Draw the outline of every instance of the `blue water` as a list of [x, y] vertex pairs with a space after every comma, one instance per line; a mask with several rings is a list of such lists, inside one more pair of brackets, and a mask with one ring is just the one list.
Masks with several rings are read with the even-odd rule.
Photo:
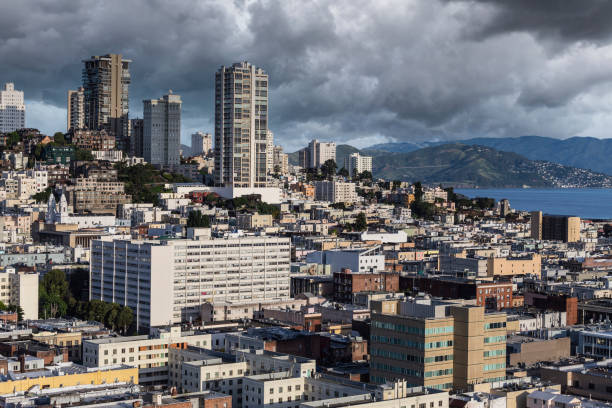
[[456, 189], [455, 192], [471, 197], [491, 197], [497, 200], [505, 198], [509, 200], [511, 208], [521, 210], [534, 211], [538, 210], [550, 214], [574, 215], [583, 218], [612, 219], [612, 189], [566, 189]]

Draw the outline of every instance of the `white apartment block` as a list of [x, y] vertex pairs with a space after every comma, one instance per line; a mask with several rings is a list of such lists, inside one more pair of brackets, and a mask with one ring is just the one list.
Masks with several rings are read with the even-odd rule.
[[32, 220], [30, 215], [0, 215], [0, 243], [20, 243], [31, 242], [32, 239], [31, 234], [31, 228]]
[[383, 272], [385, 269], [385, 256], [382, 252], [380, 246], [370, 248], [342, 249], [337, 249], [322, 251], [317, 251], [309, 253], [306, 258], [306, 262], [326, 265], [330, 265], [331, 273], [339, 272], [346, 267], [355, 273], [374, 272]]
[[18, 91], [14, 89], [14, 83], [5, 83], [4, 89], [0, 91], [0, 132], [12, 132], [18, 129], [25, 128], [25, 114], [24, 95], [23, 91]]
[[220, 239], [205, 238], [197, 240], [113, 240], [104, 238], [92, 242], [90, 270], [90, 299], [97, 299], [129, 306], [134, 311], [137, 327], [149, 327], [200, 319], [201, 305], [207, 302], [248, 302], [271, 299], [285, 299], [289, 297], [290, 277], [290, 239], [264, 236]]
[[24, 315], [24, 319], [29, 320], [34, 320], [38, 319], [38, 293], [39, 273], [17, 273], [12, 270], [6, 272], [0, 273], [0, 301], [6, 305], [18, 305], [23, 309]]
[[283, 148], [280, 146], [273, 146], [273, 173], [278, 167], [280, 174], [285, 175], [289, 173], [288, 154], [283, 153]]
[[348, 170], [348, 172], [351, 177], [355, 174], [359, 174], [365, 171], [372, 172], [372, 157], [368, 156], [362, 156], [356, 152], [351, 154], [345, 158], [344, 168]]
[[212, 150], [213, 145], [212, 142], [212, 136], [210, 133], [206, 133], [199, 131], [191, 134], [191, 154], [194, 156], [205, 154]]
[[202, 333], [182, 332], [180, 327], [172, 327], [168, 328], [156, 328], [151, 330], [150, 335], [122, 337], [112, 337], [88, 340], [84, 340], [82, 344], [83, 354], [83, 366], [100, 368], [122, 364], [133, 366], [139, 368], [139, 383], [143, 385], [167, 385], [169, 381], [169, 356], [172, 350], [179, 349], [184, 349], [190, 346], [210, 348], [211, 342], [211, 335]]
[[48, 172], [45, 170], [37, 170], [31, 169], [33, 170], [7, 171], [2, 171], [1, 179], [33, 179], [35, 193], [41, 192], [47, 189], [48, 185]]
[[308, 147], [309, 155], [309, 168], [319, 168], [328, 160], [332, 160], [336, 161], [336, 142], [320, 142], [315, 139], [310, 142]]
[[315, 181], [315, 200], [324, 201], [335, 203], [353, 203], [357, 201], [357, 196], [354, 183], [335, 181]]
[[268, 130], [266, 136], [266, 167], [267, 173], [273, 173], [274, 169], [274, 136], [272, 131]]

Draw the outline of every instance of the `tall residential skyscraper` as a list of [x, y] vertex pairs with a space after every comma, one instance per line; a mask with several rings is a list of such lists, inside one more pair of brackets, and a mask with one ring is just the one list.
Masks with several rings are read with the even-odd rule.
[[144, 157], [144, 119], [134, 118], [129, 120], [130, 126], [130, 154], [137, 157]]
[[247, 62], [240, 62], [228, 67], [223, 66], [216, 72], [215, 83], [215, 183], [218, 186], [255, 188], [267, 186], [267, 148], [268, 126], [268, 76], [263, 69], [254, 66]]
[[274, 169], [274, 156], [273, 158], [274, 150], [274, 136], [272, 131], [268, 130], [267, 134], [266, 145], [266, 157], [267, 159], [266, 170], [268, 174], [273, 173]]
[[72, 129], [83, 129], [85, 125], [84, 92], [84, 87], [80, 87], [76, 90], [69, 90], [68, 93], [67, 120], [67, 131], [70, 131]]
[[151, 164], [161, 166], [171, 166], [180, 164], [180, 138], [181, 116], [181, 100], [179, 95], [174, 95], [170, 89], [168, 94], [157, 100], [143, 100], [144, 108], [143, 147], [144, 159]]
[[104, 129], [115, 135], [118, 147], [125, 150], [129, 147], [129, 124], [128, 120], [129, 104], [129, 94], [128, 89], [130, 82], [129, 64], [131, 60], [123, 59], [121, 54], [109, 54], [102, 56], [93, 56], [89, 59], [83, 60], [84, 66], [82, 73], [82, 79], [84, 91], [84, 105], [85, 127], [94, 130]]
[[199, 131], [191, 134], [191, 154], [196, 155], [207, 154], [211, 150], [213, 145], [212, 142], [212, 136], [210, 133], [206, 133]]
[[12, 132], [18, 129], [25, 128], [25, 114], [24, 95], [23, 91], [14, 90], [14, 83], [6, 83], [3, 90], [0, 90], [0, 132]]

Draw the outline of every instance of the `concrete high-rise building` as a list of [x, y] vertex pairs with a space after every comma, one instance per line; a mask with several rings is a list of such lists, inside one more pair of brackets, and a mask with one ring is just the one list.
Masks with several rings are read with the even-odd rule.
[[372, 382], [377, 383], [403, 378], [412, 386], [424, 386], [444, 390], [452, 388], [470, 391], [475, 384], [505, 380], [506, 360], [506, 313], [486, 313], [483, 306], [463, 305], [459, 302], [433, 300], [428, 298], [405, 301], [391, 300], [373, 301], [372, 305], [370, 346], [371, 352], [370, 378]]
[[234, 63], [231, 67], [222, 66], [216, 73], [215, 80], [215, 180], [216, 186], [254, 188], [267, 187], [267, 149], [268, 127], [268, 76], [263, 69], [254, 66], [247, 62]]
[[267, 134], [266, 145], [266, 163], [267, 173], [273, 173], [274, 169], [274, 156], [273, 158], [274, 150], [274, 136], [272, 131], [268, 130]]
[[315, 139], [310, 142], [308, 147], [309, 151], [309, 157], [310, 161], [309, 168], [319, 168], [328, 160], [332, 160], [336, 161], [336, 142], [320, 142]]
[[39, 273], [11, 272], [0, 272], [0, 283], [3, 289], [0, 293], [0, 300], [6, 305], [16, 305], [22, 307], [24, 314], [24, 319], [29, 319], [34, 320], [38, 319], [39, 304], [38, 300], [39, 282]]
[[288, 155], [283, 152], [283, 148], [280, 146], [274, 146], [272, 156], [273, 154], [273, 172], [276, 172], [277, 168], [281, 175], [285, 175], [289, 173]]
[[540, 211], [533, 211], [531, 214], [531, 238], [538, 240], [553, 240], [567, 242], [575, 242], [580, 241], [580, 217], [560, 215], [552, 215], [544, 214]]
[[132, 156], [139, 157], [144, 157], [144, 120], [136, 118], [137, 119], [129, 119], [130, 127], [130, 152]]
[[108, 54], [101, 56], [93, 56], [89, 59], [83, 60], [84, 66], [82, 73], [82, 79], [84, 91], [84, 119], [85, 127], [94, 130], [104, 129], [113, 134], [117, 141], [117, 146], [122, 150], [129, 149], [129, 124], [128, 120], [129, 108], [129, 85], [131, 81], [129, 67], [131, 60], [123, 59], [121, 54]]
[[81, 87], [76, 90], [69, 90], [68, 93], [67, 118], [67, 131], [70, 131], [72, 129], [85, 129], [85, 118], [84, 95], [84, 89], [85, 88]]
[[19, 129], [25, 128], [25, 114], [24, 95], [23, 91], [15, 90], [13, 83], [5, 83], [3, 90], [0, 90], [0, 132], [12, 132]]
[[90, 299], [97, 299], [129, 306], [133, 310], [138, 327], [148, 327], [200, 319], [201, 305], [207, 302], [214, 304], [226, 302], [255, 302], [274, 299], [285, 299], [289, 297], [290, 277], [290, 239], [267, 236], [232, 239], [170, 240], [164, 241], [120, 240], [101, 239], [92, 241], [90, 269]]
[[324, 181], [315, 181], [315, 196], [316, 200], [332, 202], [333, 203], [353, 203], [357, 201], [357, 196], [355, 188], [355, 183], [332, 181]]
[[191, 154], [195, 156], [203, 154], [207, 154], [212, 148], [213, 145], [212, 140], [212, 136], [210, 133], [206, 133], [199, 131], [191, 134]]
[[368, 156], [361, 156], [359, 153], [355, 152], [346, 157], [345, 160], [344, 166], [348, 171], [351, 178], [354, 174], [358, 175], [365, 171], [372, 172], [372, 157]]
[[180, 164], [180, 140], [181, 118], [181, 100], [179, 95], [175, 95], [170, 90], [169, 93], [161, 98], [156, 100], [144, 100], [143, 151], [143, 156], [146, 161], [157, 166], [172, 166]]

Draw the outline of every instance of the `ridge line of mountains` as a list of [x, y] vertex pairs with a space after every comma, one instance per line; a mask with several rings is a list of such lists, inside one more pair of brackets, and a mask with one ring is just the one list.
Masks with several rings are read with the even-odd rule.
[[[338, 145], [336, 159], [339, 169], [343, 165], [345, 157], [355, 152], [373, 157], [373, 177], [392, 180], [421, 181], [428, 184], [452, 185], [456, 187], [503, 188], [538, 187], [543, 188], [563, 187], [612, 188], [612, 139], [598, 139], [590, 137], [575, 137], [563, 140], [537, 136], [523, 136], [514, 138], [476, 138], [458, 141], [428, 142], [419, 144], [410, 142], [377, 144], [363, 149], [358, 149], [349, 145]], [[290, 164], [298, 164], [297, 151], [289, 155]]]

